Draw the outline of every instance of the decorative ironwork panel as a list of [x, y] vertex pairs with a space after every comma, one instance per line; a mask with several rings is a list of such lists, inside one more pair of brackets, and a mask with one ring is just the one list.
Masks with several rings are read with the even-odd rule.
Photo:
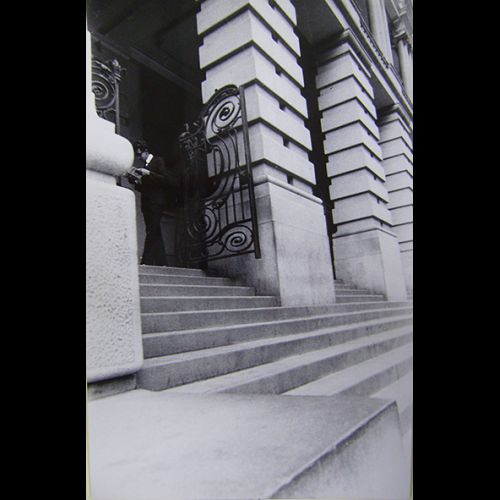
[[116, 133], [119, 134], [120, 130], [119, 84], [121, 80], [122, 75], [125, 71], [115, 58], [105, 63], [93, 57], [92, 62], [92, 90], [95, 95], [95, 103], [98, 116], [114, 123], [116, 127]]
[[217, 91], [203, 108], [195, 122], [185, 124], [185, 130], [178, 138], [186, 159], [186, 163], [183, 177], [185, 225], [178, 244], [178, 252], [186, 264], [194, 264], [253, 252], [256, 258], [261, 258], [257, 219], [255, 197], [252, 173], [247, 119], [243, 86], [238, 88], [232, 84]]

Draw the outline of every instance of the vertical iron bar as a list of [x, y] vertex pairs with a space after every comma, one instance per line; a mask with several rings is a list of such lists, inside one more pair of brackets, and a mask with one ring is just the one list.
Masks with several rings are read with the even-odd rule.
[[245, 156], [248, 180], [250, 205], [250, 209], [253, 223], [255, 255], [256, 259], [260, 259], [261, 257], [260, 240], [259, 235], [257, 214], [252, 171], [248, 126], [246, 104], [244, 91], [244, 87], [240, 86], [239, 90], [242, 116], [242, 127], [244, 140]]

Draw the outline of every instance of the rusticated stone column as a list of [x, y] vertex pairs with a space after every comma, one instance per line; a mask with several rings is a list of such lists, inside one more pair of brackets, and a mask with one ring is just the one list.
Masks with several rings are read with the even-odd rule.
[[141, 366], [143, 361], [138, 277], [137, 244], [135, 218], [135, 201], [132, 191], [116, 186], [116, 177], [124, 173], [133, 163], [133, 148], [127, 140], [115, 134], [115, 125], [98, 117], [95, 110], [95, 102], [91, 87], [91, 68], [90, 35], [87, 31], [86, 165], [87, 169], [86, 190], [86, 361], [88, 383], [126, 378], [126, 389], [134, 386], [133, 375]]
[[262, 259], [258, 260], [252, 255], [234, 257], [210, 264], [221, 271], [255, 286], [259, 293], [279, 296], [282, 305], [324, 304], [334, 302], [333, 273], [322, 201], [311, 193], [315, 182], [314, 167], [307, 157], [311, 147], [310, 134], [303, 121], [307, 118], [307, 104], [301, 93], [304, 85], [303, 73], [299, 64], [300, 46], [295, 30], [297, 23], [295, 8], [290, 0], [231, 0], [204, 0], [197, 16], [198, 32], [203, 41], [199, 51], [201, 67], [207, 74], [202, 86], [203, 100], [207, 101], [215, 90], [229, 84], [244, 85], [248, 112], [250, 144], [256, 188], [257, 210], [262, 253]]
[[409, 293], [413, 293], [413, 150], [413, 143], [410, 129], [400, 109], [396, 106], [379, 118], [380, 142], [383, 158], [382, 164], [386, 175], [386, 185], [389, 196], [388, 207], [391, 213], [393, 222], [393, 229], [397, 236], [400, 248], [407, 289]]
[[381, 164], [382, 159], [373, 90], [370, 81], [370, 74], [366, 64], [356, 53], [348, 38], [343, 38], [332, 48], [319, 55], [318, 63], [317, 86], [319, 93], [318, 104], [322, 115], [321, 126], [325, 135], [324, 150], [328, 156], [327, 171], [331, 181], [330, 194], [334, 203], [333, 218], [338, 230], [334, 237], [334, 251], [336, 268], [338, 277], [372, 291], [385, 294], [389, 300], [406, 300], [406, 292], [398, 242], [392, 226], [393, 222], [388, 206], [389, 201], [384, 170]]

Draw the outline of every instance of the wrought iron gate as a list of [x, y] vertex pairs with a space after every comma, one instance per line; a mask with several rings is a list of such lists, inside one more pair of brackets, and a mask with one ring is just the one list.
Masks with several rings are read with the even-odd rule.
[[120, 110], [119, 99], [120, 95], [119, 88], [119, 84], [125, 69], [121, 67], [117, 59], [113, 59], [105, 63], [94, 57], [92, 59], [92, 90], [95, 95], [95, 105], [98, 116], [114, 123], [116, 127], [116, 133], [120, 135]]
[[180, 145], [185, 154], [186, 163], [183, 174], [184, 208], [184, 224], [179, 236], [178, 251], [179, 256], [186, 265], [195, 264], [242, 254], [254, 253], [257, 259], [261, 258], [254, 188], [251, 165], [248, 125], [245, 103], [244, 88], [230, 85], [218, 90], [202, 109], [198, 117], [194, 122], [185, 124], [185, 130], [179, 137]]

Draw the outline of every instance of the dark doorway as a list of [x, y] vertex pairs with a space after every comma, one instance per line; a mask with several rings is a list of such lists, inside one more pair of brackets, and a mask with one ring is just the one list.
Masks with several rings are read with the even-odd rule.
[[[202, 106], [201, 93], [196, 95], [188, 91], [145, 66], [141, 66], [140, 73], [140, 84], [141, 92], [140, 103], [142, 127], [142, 137], [148, 144], [151, 152], [155, 155], [161, 156], [165, 161], [167, 169], [174, 169], [181, 173], [183, 169], [183, 159], [179, 146], [178, 139], [184, 124], [195, 119]], [[176, 266], [181, 264], [181, 260], [177, 250], [177, 244], [179, 233], [183, 223], [183, 206], [182, 193], [176, 188], [167, 191], [167, 206], [162, 218], [162, 230], [168, 266]], [[142, 221], [138, 220], [140, 243], [142, 243]]]

